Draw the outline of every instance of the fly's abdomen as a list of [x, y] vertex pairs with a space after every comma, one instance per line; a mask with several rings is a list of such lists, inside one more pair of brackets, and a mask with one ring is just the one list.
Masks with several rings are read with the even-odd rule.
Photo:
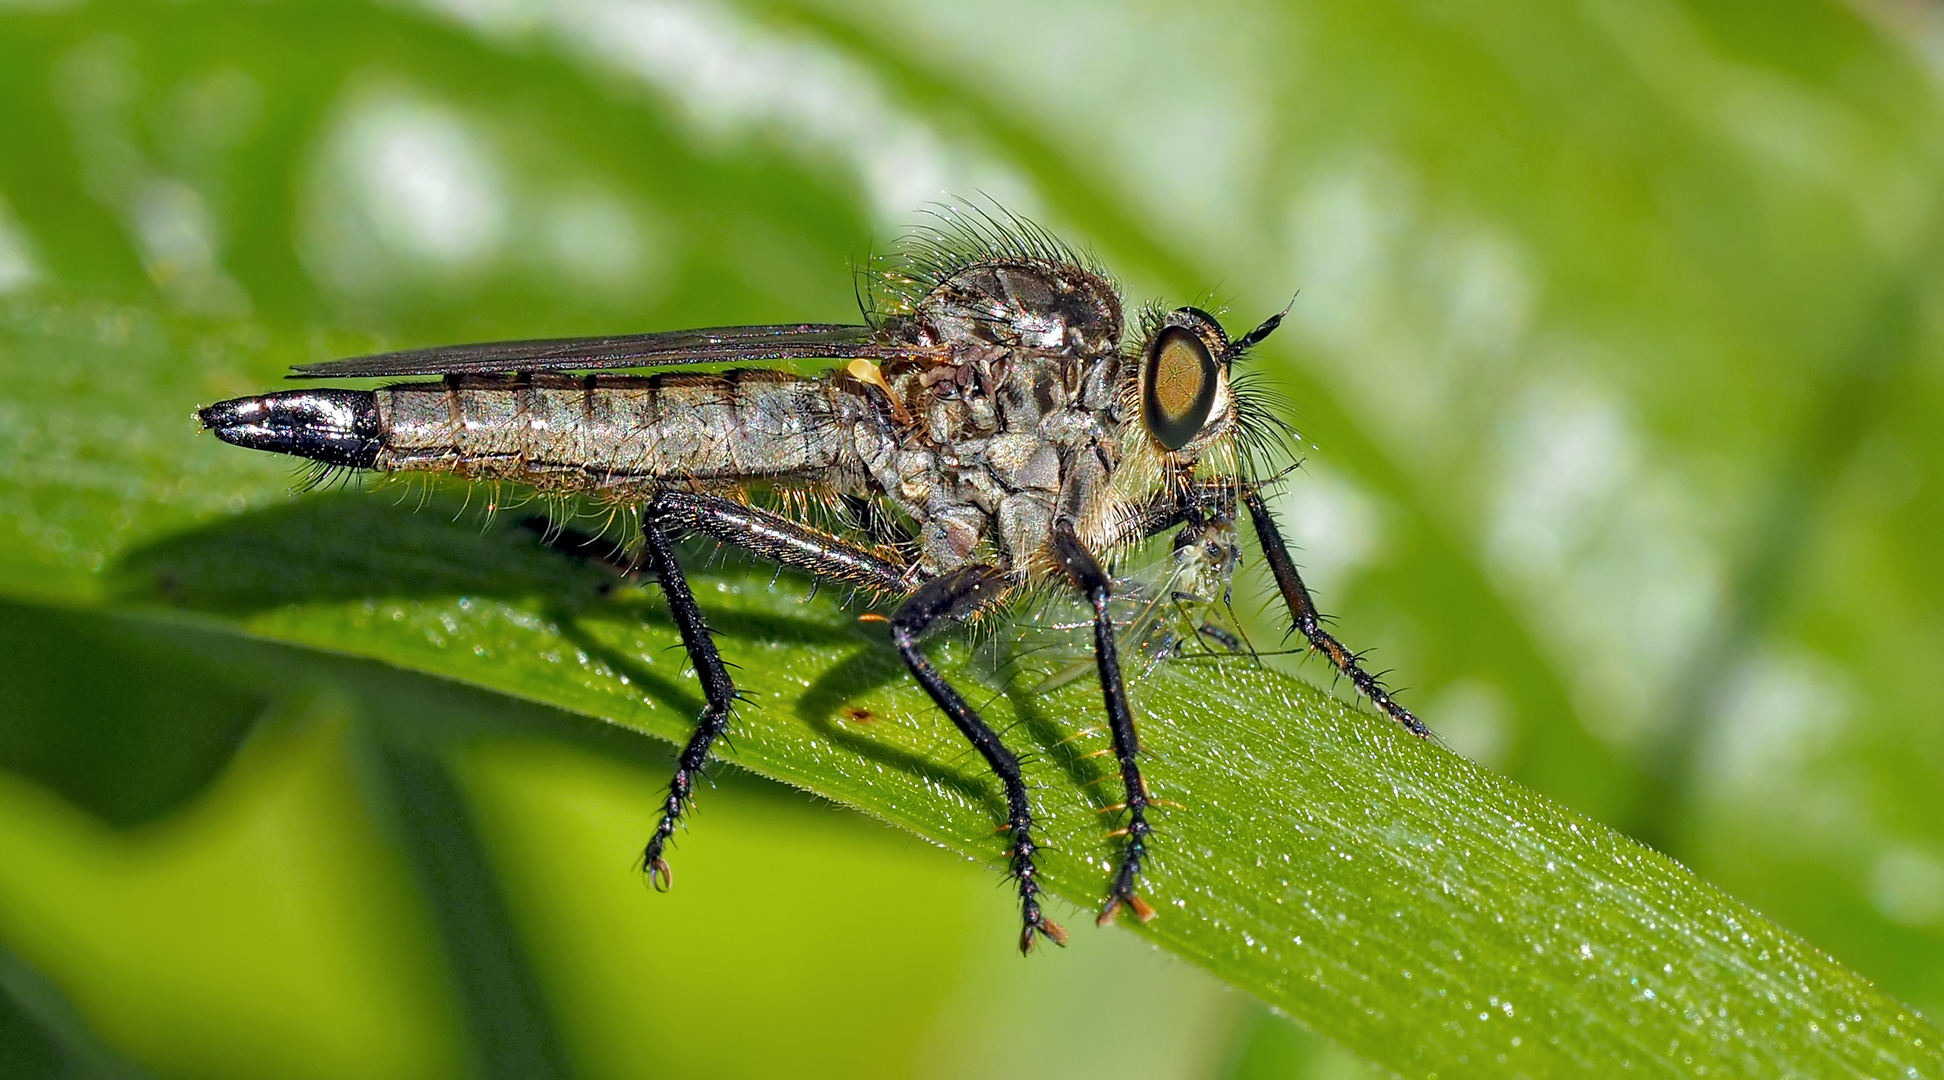
[[827, 382], [753, 368], [714, 375], [663, 375], [646, 377], [466, 376], [440, 382], [395, 385], [375, 392], [384, 448], [375, 465], [386, 470], [433, 470], [516, 480], [555, 490], [591, 490], [644, 486], [657, 480], [678, 478], [728, 482], [747, 479], [812, 479], [842, 464], [843, 446]]
[[219, 438], [234, 445], [303, 457], [333, 465], [367, 468], [374, 466], [383, 452], [385, 442], [375, 395], [367, 391], [332, 389], [308, 389], [228, 400], [199, 410], [198, 419]]

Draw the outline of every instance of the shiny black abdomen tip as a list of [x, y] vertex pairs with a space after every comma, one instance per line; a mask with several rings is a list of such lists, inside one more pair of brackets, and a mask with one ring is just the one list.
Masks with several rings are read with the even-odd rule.
[[375, 465], [382, 443], [376, 394], [370, 391], [334, 389], [305, 389], [223, 401], [199, 410], [197, 415], [203, 426], [227, 443], [252, 449], [282, 453], [340, 466], [367, 468]]

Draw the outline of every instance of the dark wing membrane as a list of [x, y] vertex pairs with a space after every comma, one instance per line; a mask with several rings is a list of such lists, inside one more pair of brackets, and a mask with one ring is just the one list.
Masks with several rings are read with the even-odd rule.
[[785, 324], [725, 327], [608, 337], [537, 340], [433, 347], [294, 366], [291, 378], [332, 378], [592, 370], [808, 358], [844, 359], [862, 356], [878, 359], [931, 355], [936, 349], [876, 341], [870, 326], [834, 324]]

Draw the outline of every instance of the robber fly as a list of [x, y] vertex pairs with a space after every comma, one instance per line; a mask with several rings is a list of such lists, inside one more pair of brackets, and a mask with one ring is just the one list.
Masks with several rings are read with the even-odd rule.
[[[890, 641], [915, 679], [983, 757], [1004, 786], [1010, 866], [1022, 904], [1022, 952], [1043, 935], [1063, 945], [1066, 933], [1040, 907], [1031, 804], [1016, 755], [926, 656], [927, 635], [1044, 587], [1073, 588], [1091, 615], [1094, 662], [1125, 794], [1124, 846], [1097, 921], [1107, 924], [1123, 906], [1145, 921], [1154, 913], [1136, 892], [1152, 836], [1135, 726], [1123, 681], [1110, 567], [1122, 553], [1170, 529], [1199, 594], [1223, 592], [1235, 565], [1237, 516], [1245, 510], [1295, 627], [1378, 709], [1420, 736], [1429, 732], [1324, 628], [1263, 497], [1259, 461], [1278, 423], [1233, 373], [1244, 354], [1279, 327], [1279, 313], [1237, 338], [1199, 308], [1146, 309], [1129, 344], [1122, 296], [1106, 274], [1034, 224], [1008, 215], [946, 209], [888, 262], [875, 263], [863, 325], [793, 324], [426, 348], [296, 367], [293, 378], [439, 376], [372, 389], [308, 388], [224, 401], [197, 414], [222, 441], [352, 469], [453, 474], [638, 508], [643, 526], [637, 562], [657, 578], [707, 701], [680, 758], [642, 864], [658, 889], [671, 883], [664, 854], [714, 742], [729, 726], [736, 690], [675, 554], [677, 539], [698, 533], [815, 577], [853, 584], [898, 602], [888, 618]], [[846, 523], [825, 527], [762, 503], [756, 498], [781, 491], [849, 507]], [[625, 369], [791, 360], [830, 361], [832, 369], [808, 376], [768, 367], [736, 367], [714, 373], [610, 374]]]

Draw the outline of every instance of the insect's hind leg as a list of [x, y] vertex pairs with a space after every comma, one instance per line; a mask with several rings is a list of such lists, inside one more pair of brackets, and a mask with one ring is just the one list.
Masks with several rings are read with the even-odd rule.
[[645, 568], [658, 578], [684, 645], [701, 682], [707, 704], [679, 758], [661, 820], [644, 853], [644, 867], [659, 890], [668, 888], [671, 873], [662, 853], [691, 799], [694, 784], [715, 739], [725, 732], [736, 691], [674, 554], [675, 536], [698, 532], [786, 566], [883, 592], [905, 593], [908, 589], [907, 569], [880, 555], [790, 521], [770, 512], [716, 495], [664, 490], [653, 496], [644, 515], [644, 545], [638, 557], [612, 541], [554, 528], [543, 519], [529, 519], [523, 524], [544, 536], [555, 549], [608, 564], [628, 575]]
[[1109, 609], [1111, 582], [1095, 557], [1076, 536], [1070, 522], [1062, 522], [1053, 532], [1054, 552], [1066, 573], [1094, 610], [1096, 663], [1112, 738], [1125, 790], [1126, 826], [1120, 831], [1127, 837], [1121, 860], [1097, 920], [1102, 925], [1110, 923], [1124, 903], [1145, 923], [1155, 913], [1134, 891], [1146, 854], [1151, 827], [1145, 818], [1149, 799], [1138, 765], [1138, 740], [1118, 658], [1115, 624]]
[[656, 888], [665, 892], [672, 882], [672, 873], [662, 854], [692, 797], [694, 786], [714, 741], [726, 730], [735, 697], [735, 687], [674, 554], [674, 544], [661, 519], [660, 500], [651, 503], [645, 524], [643, 557], [647, 569], [654, 573], [666, 599], [686, 651], [700, 681], [706, 703], [690, 739], [681, 751], [659, 822], [644, 851], [643, 866]]
[[1325, 629], [1271, 513], [1258, 490], [1250, 489], [1245, 492], [1243, 501], [1248, 509], [1266, 560], [1298, 630], [1368, 699], [1388, 716], [1416, 735], [1428, 738], [1432, 733], [1427, 726], [1394, 698], [1378, 679], [1363, 668], [1356, 655], [1341, 644]]
[[610, 540], [556, 527], [545, 518], [526, 518], [521, 525], [539, 534], [554, 550], [605, 564], [629, 577], [645, 568], [656, 576], [704, 693], [706, 705], [689, 740], [681, 751], [657, 828], [643, 850], [643, 868], [658, 891], [665, 891], [672, 885], [672, 872], [663, 853], [693, 795], [693, 788], [715, 739], [726, 730], [735, 697], [735, 687], [674, 554], [673, 543], [664, 524], [669, 512], [659, 498], [652, 502], [643, 527], [644, 545], [638, 556]]
[[1011, 845], [1011, 868], [1021, 898], [1023, 925], [1020, 943], [1022, 953], [1031, 952], [1039, 933], [1064, 946], [1067, 933], [1044, 915], [1039, 903], [1040, 888], [1033, 856], [1037, 849], [1031, 837], [1033, 822], [1028, 794], [1017, 758], [1005, 747], [998, 736], [928, 660], [919, 643], [938, 624], [996, 601], [1007, 590], [1003, 578], [992, 567], [980, 565], [964, 568], [928, 582], [909, 595], [889, 620], [892, 642], [916, 680], [975, 747], [1002, 782], [1007, 803]]

